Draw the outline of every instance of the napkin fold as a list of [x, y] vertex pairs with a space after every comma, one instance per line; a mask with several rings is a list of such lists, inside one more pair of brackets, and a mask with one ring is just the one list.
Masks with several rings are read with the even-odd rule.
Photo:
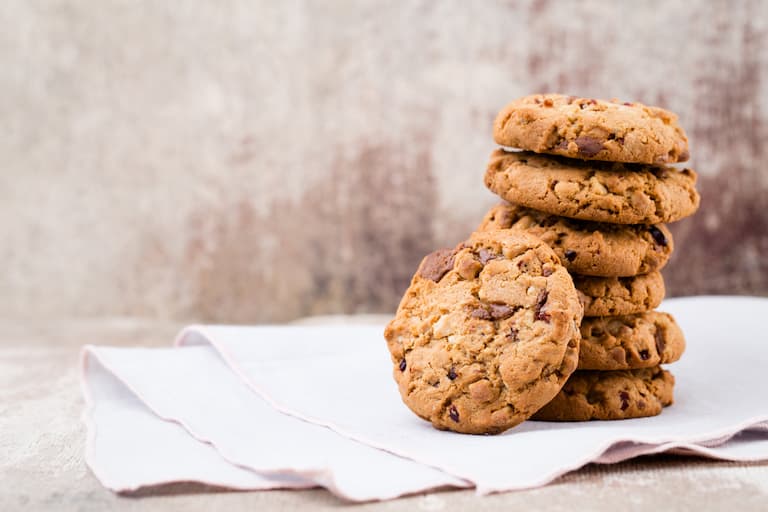
[[442, 487], [475, 487], [480, 494], [540, 486], [589, 462], [612, 463], [645, 454], [669, 451], [739, 461], [768, 460], [768, 405], [761, 374], [768, 360], [768, 339], [759, 322], [768, 315], [768, 299], [725, 297], [701, 297], [667, 300], [660, 308], [674, 314], [689, 343], [683, 359], [670, 367], [677, 380], [674, 405], [657, 417], [611, 422], [555, 423], [528, 421], [500, 436], [470, 436], [438, 431], [412, 414], [402, 403], [391, 375], [391, 366], [380, 326], [263, 327], [193, 326], [181, 332], [173, 349], [133, 349], [86, 346], [83, 351], [83, 387], [87, 405], [84, 415], [88, 430], [86, 461], [104, 486], [119, 492], [183, 479], [237, 489], [303, 488], [321, 486], [342, 497], [354, 501], [380, 500]]

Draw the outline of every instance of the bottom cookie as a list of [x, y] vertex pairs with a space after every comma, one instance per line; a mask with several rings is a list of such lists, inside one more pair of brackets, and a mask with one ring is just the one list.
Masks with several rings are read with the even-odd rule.
[[573, 373], [557, 396], [530, 419], [546, 421], [568, 421], [613, 420], [648, 417], [660, 414], [663, 408], [673, 403], [674, 378], [671, 373], [658, 367], [634, 370], [614, 371], [577, 371]]

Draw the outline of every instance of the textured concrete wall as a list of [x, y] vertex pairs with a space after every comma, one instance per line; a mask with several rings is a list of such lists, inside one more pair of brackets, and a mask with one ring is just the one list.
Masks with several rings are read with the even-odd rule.
[[197, 2], [11, 1], [0, 3], [0, 213], [0, 310], [13, 316], [122, 314], [224, 321], [276, 321], [314, 313], [392, 310], [422, 254], [464, 238], [494, 200], [481, 184], [485, 162], [493, 146], [489, 127], [496, 111], [513, 97], [540, 90], [641, 101], [674, 109], [691, 136], [692, 166], [700, 172], [703, 206], [698, 216], [674, 225], [678, 251], [665, 273], [670, 293], [768, 293], [768, 158], [765, 147], [767, 124], [768, 16], [763, 2], [664, 0], [635, 3], [580, 1], [418, 2], [201, 1]]

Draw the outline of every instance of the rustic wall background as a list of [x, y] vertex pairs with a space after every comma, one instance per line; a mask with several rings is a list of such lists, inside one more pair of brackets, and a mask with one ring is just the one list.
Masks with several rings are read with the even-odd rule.
[[670, 294], [727, 293], [768, 294], [767, 26], [766, 5], [757, 1], [659, 0], [639, 3], [582, 1], [414, 2], [210, 1], [193, 2], [53, 1], [0, 2], [0, 123], [0, 262], [0, 311], [10, 315], [130, 315], [220, 321], [278, 321], [309, 314], [392, 311], [420, 257], [435, 247], [453, 244], [466, 236], [495, 199], [482, 186], [483, 167], [493, 146], [490, 127], [495, 112], [511, 98], [532, 92], [554, 91], [648, 102], [678, 111], [691, 139], [692, 166], [700, 172], [703, 207], [696, 217], [673, 225], [678, 251], [665, 273]]

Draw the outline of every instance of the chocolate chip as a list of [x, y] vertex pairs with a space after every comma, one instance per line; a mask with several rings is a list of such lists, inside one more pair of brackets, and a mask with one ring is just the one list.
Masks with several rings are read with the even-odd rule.
[[404, 358], [400, 360], [399, 367], [399, 368], [401, 372], [404, 372], [407, 366], [406, 360]]
[[453, 268], [456, 250], [452, 249], [440, 249], [426, 256], [422, 262], [418, 272], [421, 277], [438, 282], [447, 272]]
[[666, 344], [663, 332], [657, 327], [654, 335], [655, 345], [658, 353], [661, 358], [662, 353], [663, 354]]
[[511, 317], [515, 313], [516, 309], [504, 304], [490, 304], [490, 315], [493, 320], [500, 320]]
[[449, 416], [454, 422], [458, 422], [459, 420], [459, 415], [458, 411], [455, 406], [456, 405], [451, 405], [449, 408]]
[[644, 361], [649, 359], [650, 358], [650, 354], [648, 350], [641, 350], [640, 352], [639, 350], [639, 355], [640, 359]]
[[543, 105], [546, 107], [551, 107], [553, 106], [553, 102], [552, 99], [548, 98], [544, 100]]
[[620, 407], [622, 411], [625, 411], [629, 406], [629, 394], [625, 391], [620, 391], [619, 393], [619, 397], [621, 401], [621, 405]]
[[543, 267], [542, 270], [542, 276], [544, 277], [548, 277], [553, 274], [554, 270], [552, 268], [548, 267]]
[[515, 327], [511, 327], [509, 332], [506, 336], [507, 341], [512, 342], [518, 342], [519, 340], [518, 336], [519, 332]]
[[454, 367], [451, 367], [448, 372], [447, 375], [450, 380], [452, 380], [456, 379], [457, 375], [455, 371]]
[[678, 162], [683, 162], [688, 160], [690, 156], [690, 154], [688, 150], [683, 150], [679, 155], [677, 159]]
[[480, 261], [484, 266], [490, 260], [499, 258], [500, 256], [488, 250], [483, 248], [478, 251], [478, 256]]
[[548, 297], [548, 290], [541, 290], [537, 298], [537, 302], [535, 308], [535, 312], [534, 316], [535, 320], [539, 320], [549, 322], [550, 318], [550, 315], [542, 310], [547, 301]]
[[576, 251], [568, 249], [569, 250], [565, 250], [564, 255], [566, 259], [570, 262], [574, 261], [577, 255]]
[[646, 404], [645, 403], [643, 400], [639, 400], [637, 403], [637, 407], [640, 411], [641, 410], [645, 409]]
[[473, 318], [485, 320], [491, 320], [491, 315], [485, 308], [477, 307], [471, 311], [470, 316]]
[[566, 150], [568, 147], [569, 142], [565, 139], [562, 139], [556, 146], [557, 149]]
[[654, 226], [650, 226], [648, 229], [655, 242], [659, 245], [665, 247], [667, 246], [668, 242], [664, 234], [658, 227]]
[[624, 102], [623, 105], [628, 106], [633, 106], [633, 103], [629, 102]]
[[585, 136], [580, 136], [575, 139], [575, 143], [577, 144], [578, 148], [578, 154], [587, 157], [592, 157], [598, 154], [603, 148], [603, 144], [598, 140], [591, 137]]

